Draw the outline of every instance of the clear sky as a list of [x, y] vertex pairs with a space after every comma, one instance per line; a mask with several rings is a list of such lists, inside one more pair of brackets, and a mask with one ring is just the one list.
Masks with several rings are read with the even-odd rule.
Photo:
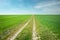
[[37, 14], [60, 14], [60, 0], [0, 0], [0, 14], [34, 14], [32, 13]]

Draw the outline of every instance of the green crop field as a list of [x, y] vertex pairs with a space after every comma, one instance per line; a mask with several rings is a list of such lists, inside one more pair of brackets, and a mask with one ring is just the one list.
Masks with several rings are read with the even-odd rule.
[[[18, 15], [11, 15], [13, 16], [10, 15], [6, 16], [8, 15], [3, 16], [5, 15], [1, 15], [0, 18], [0, 40], [4, 40], [14, 31], [15, 31], [16, 28], [17, 30], [17, 25], [19, 25], [23, 23], [24, 21], [29, 20], [27, 19], [31, 17], [26, 15], [21, 16], [23, 15], [18, 16], [20, 15], [16, 16]], [[11, 32], [11, 33], [10, 34], [10, 32]]]
[[39, 25], [37, 25], [37, 29], [38, 33], [41, 37], [41, 40], [60, 40], [59, 37], [60, 39], [60, 15], [40, 15], [36, 16], [36, 18], [37, 22], [38, 20]]
[[[0, 40], [60, 40], [60, 15], [33, 15], [35, 16], [27, 15], [1, 15], [0, 18]], [[20, 33], [19, 34], [19, 32], [20, 32]]]

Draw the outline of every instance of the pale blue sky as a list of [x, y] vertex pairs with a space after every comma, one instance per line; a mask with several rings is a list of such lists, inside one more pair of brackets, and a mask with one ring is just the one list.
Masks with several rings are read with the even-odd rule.
[[60, 0], [0, 0], [0, 14], [34, 14], [32, 13], [37, 14], [60, 14]]

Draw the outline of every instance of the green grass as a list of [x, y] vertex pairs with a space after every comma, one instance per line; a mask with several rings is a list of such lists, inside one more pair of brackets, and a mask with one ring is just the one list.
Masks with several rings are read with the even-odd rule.
[[[27, 19], [31, 17], [28, 15], [29, 16], [25, 15], [0, 15], [0, 37], [2, 40], [8, 35], [11, 30], [13, 31], [13, 29], [17, 28], [15, 26], [19, 25], [23, 22], [27, 20], [29, 20]], [[3, 37], [3, 38], [2, 39], [2, 37]]]
[[[59, 40], [60, 36], [60, 15], [37, 15], [36, 18], [38, 20], [39, 24], [38, 23], [37, 27], [38, 25], [37, 30], [39, 34], [42, 38], [40, 39], [45, 40], [50, 40], [48, 39], [52, 40]], [[56, 39], [55, 36], [57, 36]], [[55, 35], [51, 35], [54, 34], [55, 34]], [[51, 34], [51, 32], [52, 32], [52, 33]], [[57, 34], [58, 34], [59, 35], [57, 35]], [[53, 39], [51, 39], [51, 38], [52, 38]]]
[[[37, 37], [41, 36], [39, 37], [42, 37], [38, 39], [41, 40], [39, 39], [43, 40], [60, 40], [59, 37], [60, 39], [60, 15], [35, 15], [36, 21], [36, 27]], [[26, 23], [28, 19], [29, 20], [31, 16], [32, 15], [28, 16], [30, 15], [5, 15], [7, 16], [3, 15], [0, 15], [0, 40], [6, 40], [6, 38], [7, 38], [11, 35], [9, 34], [11, 31], [14, 32], [18, 29], [16, 28], [21, 28], [17, 25], [23, 24], [26, 20]], [[33, 25], [32, 20], [31, 21], [23, 30], [16, 38], [15, 40], [32, 40], [32, 29]]]

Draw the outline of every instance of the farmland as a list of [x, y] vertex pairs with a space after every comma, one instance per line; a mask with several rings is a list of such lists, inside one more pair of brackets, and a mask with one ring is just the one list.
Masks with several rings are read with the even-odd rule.
[[19, 25], [23, 23], [29, 19], [27, 18], [29, 18], [31, 17], [26, 15], [24, 16], [23, 16], [19, 15], [21, 16], [14, 15], [10, 16], [12, 15], [5, 16], [7, 15], [3, 16], [5, 15], [1, 15], [0, 18], [0, 40], [4, 40], [13, 32], [17, 29], [17, 25]]
[[60, 16], [58, 15], [38, 15], [37, 17], [36, 15], [36, 20], [38, 20], [37, 31], [40, 36], [41, 36], [41, 40], [60, 40], [59, 37], [60, 39]]
[[[34, 15], [34, 16], [31, 16], [31, 15], [8, 15], [8, 16], [2, 15], [0, 16], [0, 40], [60, 40], [60, 15]], [[10, 39], [8, 39], [9, 37]], [[19, 31], [20, 31], [20, 34]], [[16, 36], [15, 36], [16, 35]], [[16, 38], [15, 38], [16, 37]]]

